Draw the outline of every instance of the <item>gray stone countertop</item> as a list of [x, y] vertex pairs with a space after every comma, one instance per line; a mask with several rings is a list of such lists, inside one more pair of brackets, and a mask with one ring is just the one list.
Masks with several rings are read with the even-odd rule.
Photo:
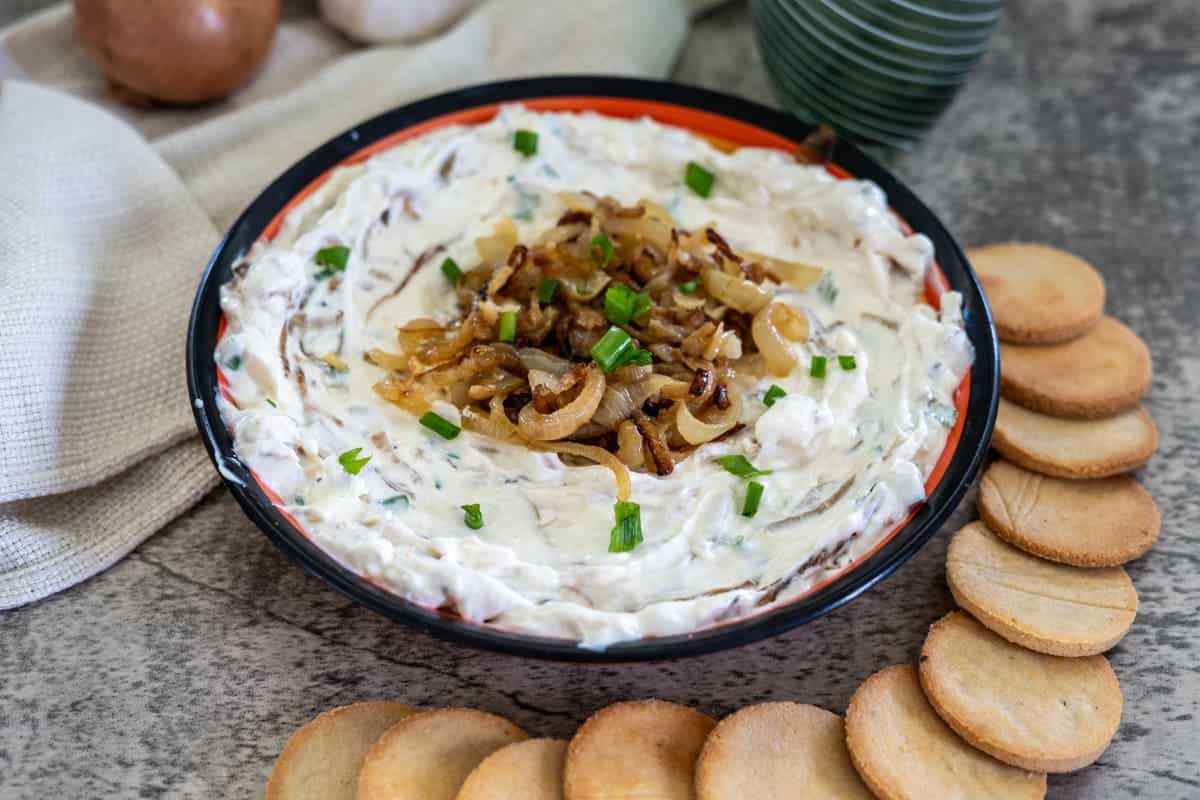
[[[741, 649], [668, 663], [610, 666], [533, 662], [450, 645], [386, 621], [354, 605], [293, 565], [246, 520], [223, 489], [108, 571], [58, 596], [0, 616], [0, 797], [258, 797], [274, 756], [293, 729], [322, 710], [363, 699], [392, 698], [427, 706], [465, 704], [503, 714], [536, 733], [566, 737], [592, 711], [613, 701], [646, 696], [664, 697], [719, 715], [762, 700], [800, 700], [842, 711], [855, 687], [872, 672], [891, 663], [914, 661], [927, 626], [953, 606], [942, 575], [947, 538], [973, 514], [970, 503], [909, 563], [862, 598], [791, 633]], [[1010, 0], [994, 45], [951, 110], [921, 145], [894, 165], [965, 245], [1017, 238], [1062, 245], [1093, 261], [1108, 279], [1110, 311], [1145, 336], [1155, 355], [1155, 380], [1147, 402], [1162, 434], [1159, 455], [1139, 474], [1164, 511], [1159, 547], [1128, 568], [1140, 594], [1140, 612], [1129, 636], [1109, 654], [1125, 692], [1124, 721], [1110, 749], [1089, 770], [1050, 779], [1051, 798], [1200, 798], [1200, 440], [1200, 346], [1195, 342], [1200, 292], [1200, 25], [1193, 0]], [[751, 35], [748, 8], [736, 3], [698, 21], [675, 75], [681, 81], [714, 87], [773, 104]]]

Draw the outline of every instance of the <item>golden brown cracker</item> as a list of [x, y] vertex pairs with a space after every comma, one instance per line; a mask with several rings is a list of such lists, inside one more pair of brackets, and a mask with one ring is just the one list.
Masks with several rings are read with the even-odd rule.
[[1031, 554], [1060, 563], [1084, 567], [1116, 566], [1137, 558], [1149, 550], [1157, 540], [1160, 529], [1160, 512], [1152, 497], [1132, 478], [1124, 475], [1090, 480], [1071, 480], [1044, 476], [1004, 461], [997, 461], [990, 466], [981, 479], [978, 498], [978, 509], [982, 519], [996, 536]]
[[1146, 463], [1157, 448], [1158, 434], [1152, 418], [1142, 406], [1114, 416], [1095, 420], [1077, 420], [1052, 417], [1025, 409], [1001, 397], [992, 446], [1008, 460], [1028, 469], [1048, 475], [1066, 478], [1100, 478], [1127, 472]]
[[496, 715], [465, 708], [452, 708], [424, 712], [404, 719], [381, 736], [365, 758], [358, 777], [357, 800], [454, 800], [467, 777], [487, 756], [505, 746], [526, 739], [528, 734], [514, 724]]
[[868, 678], [855, 692], [848, 707], [846, 719], [847, 744], [854, 766], [872, 792], [881, 800], [923, 800], [927, 798], [1044, 798], [1046, 790], [1046, 775], [1006, 765], [970, 746], [942, 721], [923, 694], [915, 667], [899, 665], [884, 669]]
[[982, 522], [970, 523], [955, 534], [947, 551], [946, 578], [956, 602], [984, 625], [1007, 640], [1032, 650], [1058, 656], [1086, 656], [1103, 652], [1119, 642], [1132, 624], [1137, 608], [1137, 593], [1122, 567], [1085, 568], [1062, 565], [1034, 557], [996, 538]]
[[927, 699], [945, 722], [971, 745], [1014, 767], [1040, 772], [1070, 772], [1092, 764], [1106, 749], [1121, 722], [1122, 696], [1116, 676], [1104, 655], [1068, 659], [1034, 652], [1000, 638], [963, 611], [953, 611], [932, 626], [921, 650], [919, 676]]
[[1109, 416], [1134, 408], [1145, 394], [1151, 382], [1151, 356], [1147, 347], [1137, 334], [1116, 319], [1105, 316], [1077, 339], [1057, 345], [1028, 345], [1001, 343], [1001, 391], [1003, 396], [1023, 407], [1051, 416], [1094, 419]]
[[265, 792], [265, 800], [352, 800], [355, 795], [358, 772], [366, 754], [385, 731], [401, 720], [418, 712], [416, 708], [396, 702], [379, 701], [362, 703], [336, 708], [321, 714], [293, 733], [275, 762]]
[[[845, 742], [845, 727], [842, 717], [815, 706], [788, 702], [773, 702], [746, 707], [723, 719], [709, 735], [696, 765], [695, 781], [698, 800], [739, 800], [744, 797], [759, 800], [790, 800], [799, 796], [845, 800], [872, 800], [873, 796], [862, 782], [851, 763]], [[797, 787], [803, 787], [803, 795], [798, 794]]]
[[1050, 344], [1068, 341], [1086, 332], [1102, 315], [1105, 299], [1105, 286], [1101, 275], [1087, 262], [1067, 252], [1040, 244], [1009, 242], [974, 248], [968, 252], [968, 259], [978, 275], [991, 308], [998, 336], [1005, 341], [1028, 344]]
[[619, 798], [653, 798], [657, 800], [693, 800], [693, 767], [708, 735], [716, 724], [713, 719], [687, 707], [659, 700], [642, 700], [614, 704], [595, 713], [580, 728], [568, 747], [564, 777], [565, 800], [615, 800]]
[[539, 738], [527, 740], [508, 745], [494, 752], [482, 761], [468, 776], [457, 796], [457, 800], [563, 800], [563, 773], [567, 744], [565, 740]]

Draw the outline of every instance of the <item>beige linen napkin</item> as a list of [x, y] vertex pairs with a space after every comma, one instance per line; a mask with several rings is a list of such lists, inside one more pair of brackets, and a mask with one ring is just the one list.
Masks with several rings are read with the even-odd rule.
[[0, 511], [0, 609], [46, 597], [102, 570], [200, 499], [216, 482], [216, 475], [194, 433], [184, 380], [183, 357], [187, 313], [201, 271], [223, 231], [263, 187], [301, 155], [355, 123], [404, 102], [458, 86], [517, 76], [570, 72], [663, 76], [670, 70], [687, 29], [684, 0], [489, 0], [439, 36], [411, 46], [357, 50], [313, 19], [291, 20], [282, 27], [268, 63], [253, 83], [225, 103], [199, 110], [138, 111], [115, 107], [74, 36], [69, 8], [55, 8], [0, 35], [0, 157]]

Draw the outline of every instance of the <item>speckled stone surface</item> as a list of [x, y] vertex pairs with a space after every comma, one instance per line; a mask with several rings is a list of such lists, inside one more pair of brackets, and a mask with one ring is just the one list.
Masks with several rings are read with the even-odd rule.
[[[375, 697], [428, 705], [468, 704], [506, 715], [535, 733], [566, 736], [589, 712], [611, 701], [652, 695], [690, 704], [718, 716], [747, 703], [792, 698], [842, 711], [856, 685], [876, 668], [915, 658], [927, 626], [952, 606], [942, 575], [948, 533], [971, 516], [969, 504], [913, 561], [864, 597], [800, 630], [744, 649], [671, 663], [616, 666], [565, 665], [513, 659], [441, 643], [362, 611], [285, 560], [220, 491], [108, 572], [49, 600], [0, 616], [0, 798], [257, 797], [276, 752], [294, 727], [331, 706]], [[1200, 450], [1200, 349], [1195, 344], [1200, 292], [1200, 19], [1192, 0], [1011, 0], [994, 45], [966, 90], [925, 142], [895, 165], [965, 245], [1021, 237], [1066, 247], [1093, 261], [1109, 280], [1109, 309], [1148, 339], [1155, 356], [1155, 379], [1148, 402], [1163, 436], [1159, 455], [1140, 475], [1164, 509], [1160, 546], [1129, 569], [1141, 596], [1141, 608], [1129, 637], [1109, 654], [1125, 691], [1125, 714], [1116, 740], [1095, 766], [1075, 775], [1051, 778], [1051, 798], [1200, 798]], [[736, 4], [700, 21], [678, 69], [677, 78], [773, 103], [754, 48], [746, 7]]]

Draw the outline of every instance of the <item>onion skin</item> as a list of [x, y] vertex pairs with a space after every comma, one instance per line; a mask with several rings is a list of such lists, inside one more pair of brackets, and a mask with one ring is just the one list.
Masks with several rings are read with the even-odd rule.
[[111, 82], [134, 100], [150, 100], [170, 104], [198, 104], [223, 98], [247, 80], [264, 59], [272, 44], [280, 13], [280, 0], [73, 0], [78, 33]]

